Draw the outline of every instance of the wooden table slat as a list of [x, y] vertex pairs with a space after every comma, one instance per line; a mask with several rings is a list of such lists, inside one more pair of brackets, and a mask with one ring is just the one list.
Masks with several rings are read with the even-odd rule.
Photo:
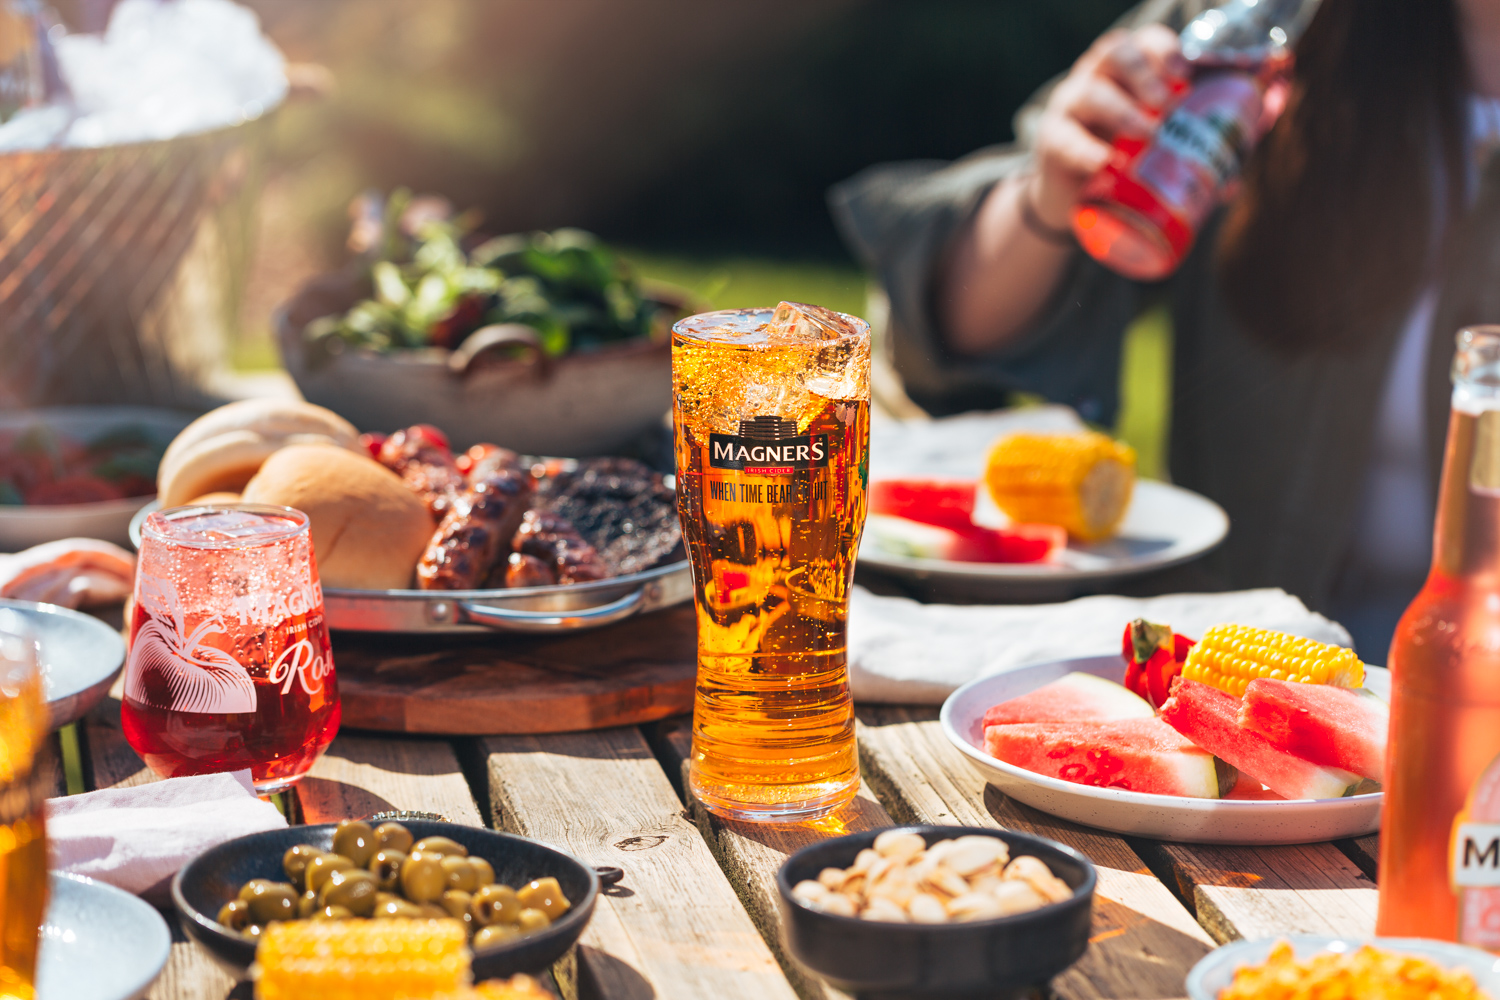
[[485, 823], [450, 743], [440, 740], [339, 735], [296, 789], [305, 824], [333, 822], [348, 818], [362, 818], [384, 811], [407, 810], [437, 813], [452, 822], [481, 827]]
[[1229, 846], [1161, 843], [1142, 848], [1161, 870], [1171, 871], [1183, 893], [1192, 893], [1199, 921], [1220, 942], [1297, 933], [1367, 936], [1374, 934], [1377, 898], [1376, 886], [1349, 858], [1330, 843], [1284, 846]]
[[568, 849], [587, 863], [619, 866], [626, 874], [619, 888], [603, 895], [577, 950], [575, 968], [557, 970], [566, 995], [621, 1000], [688, 998], [789, 1000], [796, 995], [698, 832], [638, 728], [572, 734], [494, 737], [478, 741], [487, 761], [495, 826]]
[[1015, 802], [989, 787], [943, 736], [933, 710], [877, 707], [859, 709], [861, 762], [865, 778], [890, 813], [900, 822], [1002, 827], [1054, 839], [1082, 851], [1094, 862], [1100, 877], [1095, 899], [1092, 946], [1081, 960], [1052, 984], [1058, 995], [1067, 998], [1140, 998], [1181, 996], [1185, 972], [1212, 947], [1212, 941], [1180, 901], [1151, 872], [1143, 860], [1122, 838], [1057, 819]]
[[[828, 837], [894, 826], [894, 822], [867, 787], [862, 789], [854, 802], [839, 813], [815, 824], [754, 824], [724, 819], [713, 815], [695, 798], [689, 801], [690, 812], [717, 859], [798, 994], [808, 1000], [830, 1000], [847, 996], [806, 970], [784, 952], [781, 941], [782, 924], [775, 877], [786, 858], [803, 847]], [[691, 751], [691, 718], [679, 717], [656, 725], [656, 743], [667, 750], [664, 766], [683, 772]]]

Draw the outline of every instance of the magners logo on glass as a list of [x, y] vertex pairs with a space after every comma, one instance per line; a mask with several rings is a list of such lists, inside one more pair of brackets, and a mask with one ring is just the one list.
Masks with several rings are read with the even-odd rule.
[[710, 464], [712, 468], [764, 475], [786, 475], [798, 470], [828, 467], [829, 461], [828, 435], [796, 436], [797, 423], [778, 416], [760, 416], [740, 421], [738, 435], [710, 434]]

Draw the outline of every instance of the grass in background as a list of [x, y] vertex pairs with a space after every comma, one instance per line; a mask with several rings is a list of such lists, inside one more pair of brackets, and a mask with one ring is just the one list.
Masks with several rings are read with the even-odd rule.
[[1120, 375], [1121, 405], [1113, 434], [1136, 449], [1138, 473], [1144, 478], [1164, 480], [1168, 478], [1168, 437], [1170, 422], [1172, 371], [1172, 332], [1170, 314], [1165, 306], [1158, 306], [1142, 314], [1125, 330]]
[[814, 304], [857, 315], [865, 312], [867, 277], [854, 266], [820, 262], [788, 261], [754, 258], [705, 258], [655, 254], [643, 251], [625, 250], [620, 252], [642, 279], [667, 283], [687, 289], [708, 308], [739, 308], [774, 305], [783, 300]]

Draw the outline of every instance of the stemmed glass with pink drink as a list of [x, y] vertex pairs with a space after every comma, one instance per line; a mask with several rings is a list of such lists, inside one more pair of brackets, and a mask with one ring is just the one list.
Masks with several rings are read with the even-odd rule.
[[339, 726], [340, 706], [321, 592], [306, 514], [289, 508], [247, 505], [234, 507], [186, 507], [152, 513], [144, 523], [134, 595], [130, 648], [125, 671], [122, 727], [127, 740], [153, 770], [163, 777], [248, 769], [262, 795], [281, 790], [300, 780], [331, 742]]

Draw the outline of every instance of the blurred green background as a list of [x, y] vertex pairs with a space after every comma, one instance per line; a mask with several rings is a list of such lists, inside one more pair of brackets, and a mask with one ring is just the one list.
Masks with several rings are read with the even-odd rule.
[[[443, 194], [459, 208], [479, 208], [487, 233], [576, 226], [595, 231], [622, 250], [643, 276], [684, 286], [715, 308], [760, 305], [790, 298], [863, 314], [869, 284], [840, 243], [824, 204], [828, 186], [878, 161], [952, 158], [1010, 138], [1014, 110], [1041, 84], [1067, 67], [1130, 4], [1125, 0], [629, 0], [244, 0], [291, 62], [296, 94], [268, 123], [258, 237], [233, 356], [239, 369], [275, 367], [271, 314], [304, 280], [344, 263], [350, 198], [369, 188]], [[1165, 427], [1166, 331], [1159, 317], [1132, 332], [1122, 372], [1127, 394], [1119, 428], [1142, 452], [1143, 471], [1160, 469], [1159, 440]], [[73, 24], [99, 18], [110, 0], [52, 0]]]

